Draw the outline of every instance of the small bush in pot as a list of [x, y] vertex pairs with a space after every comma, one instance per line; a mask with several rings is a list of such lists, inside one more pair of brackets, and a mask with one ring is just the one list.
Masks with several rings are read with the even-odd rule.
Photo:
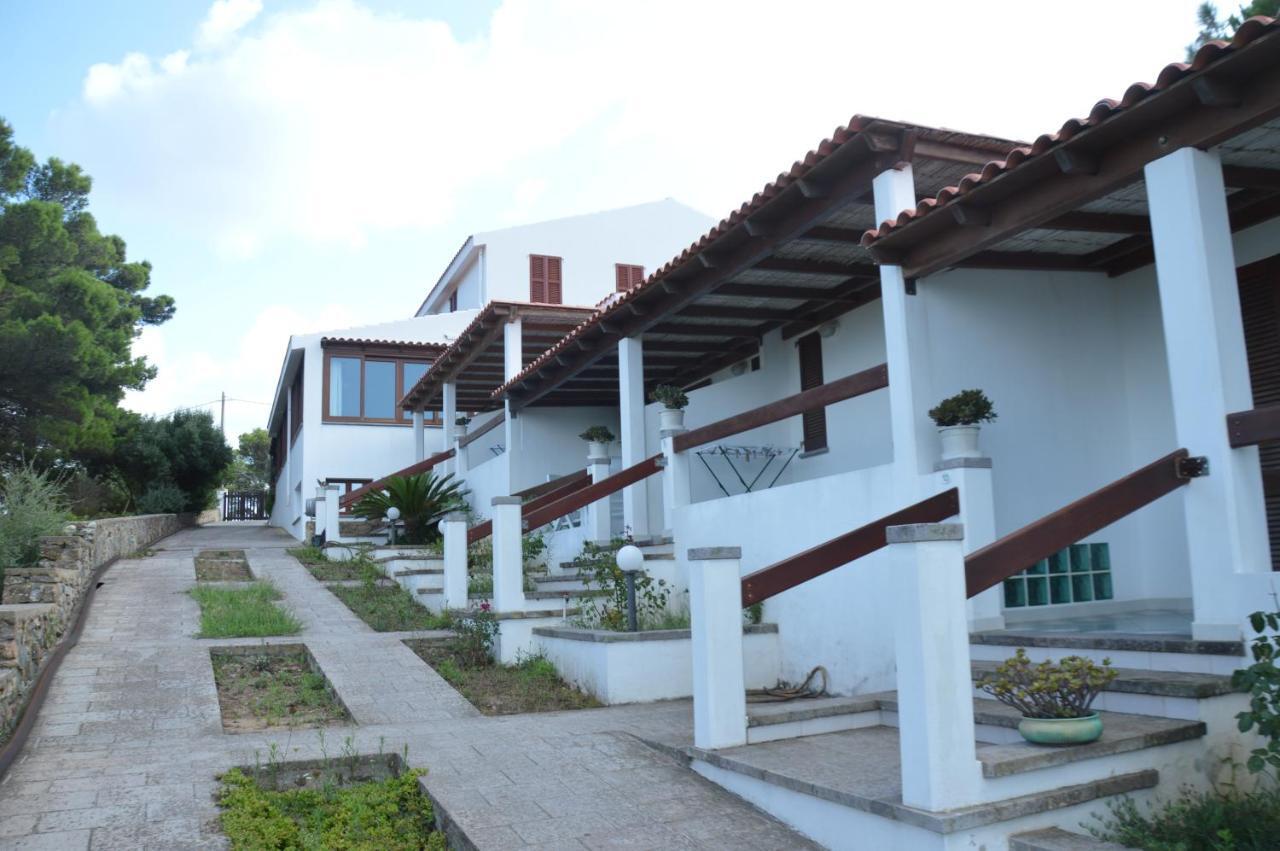
[[928, 413], [938, 427], [967, 426], [991, 422], [997, 419], [993, 404], [983, 391], [978, 389], [971, 389], [962, 391], [942, 401]]
[[466, 427], [472, 419], [468, 416], [464, 415], [457, 415], [455, 418], [455, 425], [457, 426]]
[[673, 385], [659, 385], [652, 392], [651, 396], [653, 401], [663, 404], [667, 410], [683, 410], [688, 404], [688, 395], [681, 389]]
[[588, 428], [578, 436], [583, 440], [593, 443], [609, 444], [616, 439], [614, 434], [605, 426], [596, 425]]
[[980, 680], [979, 688], [1000, 702], [1020, 711], [1024, 717], [1018, 729], [1028, 741], [1045, 744], [1082, 744], [1096, 740], [1102, 733], [1102, 722], [1091, 706], [1098, 694], [1116, 678], [1117, 672], [1110, 668], [1110, 659], [1099, 665], [1082, 656], [1067, 656], [1056, 663], [1048, 660], [1033, 665], [1024, 649], [1019, 648], [1014, 655]]

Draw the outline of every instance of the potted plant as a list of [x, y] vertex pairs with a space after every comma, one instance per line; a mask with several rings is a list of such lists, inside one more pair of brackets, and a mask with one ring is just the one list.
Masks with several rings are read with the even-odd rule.
[[608, 445], [615, 440], [615, 436], [606, 426], [595, 425], [586, 429], [579, 437], [589, 443], [589, 457], [595, 459], [608, 458]]
[[992, 402], [980, 389], [963, 390], [944, 400], [928, 412], [938, 428], [942, 444], [942, 456], [943, 460], [982, 457], [978, 445], [980, 424], [994, 421], [997, 417]]
[[1027, 741], [1040, 744], [1083, 744], [1097, 740], [1104, 729], [1099, 714], [1090, 708], [1099, 693], [1116, 678], [1117, 672], [1111, 668], [1109, 659], [1104, 659], [1101, 667], [1085, 657], [1067, 656], [1056, 663], [1048, 660], [1033, 666], [1024, 649], [1019, 648], [1015, 654], [979, 681], [979, 688], [1001, 702], [1021, 712], [1023, 717], [1017, 729]]
[[688, 403], [688, 396], [681, 388], [671, 385], [659, 385], [652, 392], [652, 400], [660, 403], [665, 407], [659, 412], [660, 420], [660, 430], [664, 431], [683, 428], [684, 416], [684, 409]]
[[455, 437], [466, 435], [467, 427], [471, 419], [469, 416], [460, 414], [455, 417], [455, 427], [454, 431]]

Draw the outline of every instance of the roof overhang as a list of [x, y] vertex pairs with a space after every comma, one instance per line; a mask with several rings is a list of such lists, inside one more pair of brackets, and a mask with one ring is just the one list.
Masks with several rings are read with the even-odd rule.
[[429, 310], [431, 303], [436, 299], [438, 294], [463, 272], [475, 262], [479, 251], [484, 246], [476, 244], [474, 234], [466, 239], [436, 282], [427, 294], [415, 315], [420, 316], [425, 315]]
[[291, 337], [281, 367], [267, 425], [268, 434], [274, 436], [278, 428], [282, 426], [285, 414], [286, 396], [297, 372], [303, 363], [305, 352], [305, 348], [292, 346], [295, 338]]
[[1165, 66], [1154, 84], [1134, 84], [1119, 101], [1101, 100], [1086, 118], [1069, 120], [1059, 131], [1018, 148], [863, 236], [863, 243], [879, 262], [900, 264], [909, 280], [954, 267], [1075, 270], [1121, 274], [1151, 263], [1154, 257], [1142, 178], [1145, 165], [1180, 148], [1221, 148], [1233, 227], [1244, 227], [1280, 214], [1280, 25], [1271, 18], [1254, 18], [1244, 23], [1230, 42], [1213, 42], [1199, 49], [1190, 63]]
[[1012, 141], [855, 115], [852, 121], [643, 283], [610, 302], [494, 394], [495, 402], [504, 396], [515, 409], [529, 405], [614, 404], [617, 398], [616, 342], [625, 336], [643, 339], [646, 386], [667, 383], [688, 386], [756, 353], [765, 334], [780, 330], [787, 339], [878, 298], [878, 270], [860, 242], [863, 232], [875, 223], [872, 179], [885, 170], [912, 163], [918, 185], [936, 190], [1013, 147]]

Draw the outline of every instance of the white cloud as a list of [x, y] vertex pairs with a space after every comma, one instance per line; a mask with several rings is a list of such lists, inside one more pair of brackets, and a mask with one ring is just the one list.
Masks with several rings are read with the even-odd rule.
[[262, 4], [260, 0], [215, 0], [199, 27], [197, 39], [200, 46], [207, 48], [215, 47], [223, 43], [257, 17], [262, 12]]

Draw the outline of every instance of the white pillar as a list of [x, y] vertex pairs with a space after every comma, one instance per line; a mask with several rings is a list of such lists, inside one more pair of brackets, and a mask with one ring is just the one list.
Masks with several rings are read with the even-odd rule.
[[467, 533], [466, 516], [464, 512], [454, 511], [446, 514], [440, 522], [439, 527], [444, 537], [443, 546], [443, 608], [447, 610], [464, 610], [468, 604], [467, 547]]
[[[894, 450], [895, 480], [903, 489], [898, 499], [905, 504], [923, 497], [922, 476], [931, 472], [937, 453], [936, 430], [926, 414], [933, 403], [928, 366], [928, 326], [921, 295], [907, 295], [901, 266], [880, 264], [881, 300], [884, 319], [892, 436]], [[883, 172], [873, 180], [876, 222], [895, 218], [902, 210], [915, 207], [916, 201], [912, 168], [908, 166]]]
[[340, 488], [336, 485], [326, 485], [326, 496], [324, 505], [325, 515], [325, 527], [326, 541], [341, 541], [341, 533], [339, 516], [340, 510]]
[[[452, 446], [454, 442], [455, 424], [458, 413], [457, 408], [457, 392], [456, 383], [452, 381], [442, 383], [442, 450]], [[456, 471], [456, 464], [452, 461], [445, 461], [443, 471], [447, 473]]]
[[1253, 408], [1253, 403], [1222, 170], [1218, 154], [1185, 147], [1144, 167], [1173, 403], [1175, 433], [1178, 445], [1209, 459], [1209, 474], [1182, 490], [1194, 610], [1193, 637], [1202, 640], [1239, 640], [1244, 616], [1256, 606], [1232, 575], [1270, 572], [1271, 566], [1258, 448], [1231, 449], [1224, 417], [1229, 413]]
[[[587, 534], [588, 539], [597, 543], [608, 543], [611, 539], [611, 522], [610, 497], [607, 496], [589, 505], [587, 513], [588, 527]], [[601, 482], [610, 475], [609, 469], [610, 461], [605, 448], [601, 450], [606, 453], [599, 456], [588, 454], [587, 467], [593, 483]]]
[[455, 449], [455, 455], [453, 459], [453, 470], [458, 477], [464, 477], [469, 469], [469, 461], [466, 446], [460, 443], [460, 439], [465, 436], [466, 432], [464, 430], [462, 434], [455, 434], [453, 445]]
[[[318, 487], [315, 502], [314, 535], [322, 537], [325, 533], [327, 517], [326, 512], [326, 489], [323, 487]], [[311, 540], [305, 543], [310, 544]]]
[[523, 370], [523, 350], [522, 323], [518, 318], [508, 322], [504, 328], [504, 369], [505, 381], [510, 381]]
[[[506, 404], [506, 418], [504, 426], [505, 448], [505, 457], [497, 460], [501, 464], [498, 487], [500, 493], [510, 493], [515, 479], [515, 458], [521, 447], [522, 423], [508, 400]], [[519, 318], [508, 322], [504, 328], [504, 371], [505, 381], [511, 381], [523, 368], [523, 345], [522, 324]]]
[[964, 528], [959, 524], [917, 524], [891, 527], [886, 530], [892, 572], [899, 592], [887, 607], [894, 612], [899, 726], [903, 802], [907, 805], [931, 811], [947, 810], [978, 802], [981, 789], [981, 771], [976, 756], [972, 681], [965, 600], [965, 579], [962, 542]]
[[663, 495], [664, 535], [673, 535], [675, 511], [691, 503], [690, 458], [688, 452], [677, 452], [674, 447], [674, 438], [688, 430], [682, 427], [677, 429], [668, 429], [660, 432], [662, 451], [664, 455], [665, 468], [663, 474]]
[[426, 459], [425, 444], [424, 414], [422, 409], [414, 409], [412, 412], [412, 419], [414, 438], [415, 457], [415, 462], [420, 462]]
[[[986, 457], [949, 459], [935, 464], [935, 492], [939, 493], [954, 487], [959, 489], [959, 521], [964, 527], [963, 551], [966, 555], [996, 540], [991, 459]], [[1005, 625], [1003, 614], [1003, 584], [998, 584], [968, 600], [969, 627], [971, 631], [1003, 629]]]
[[497, 496], [492, 498], [493, 604], [496, 612], [522, 611], [525, 603], [523, 588], [521, 498], [512, 496]]
[[692, 548], [688, 552], [694, 711], [694, 745], [706, 749], [726, 748], [745, 744], [747, 728], [743, 650], [743, 624], [740, 571], [741, 550], [737, 547]]
[[[642, 461], [646, 456], [645, 425], [645, 404], [643, 350], [641, 339], [637, 337], [626, 337], [618, 341], [620, 420], [622, 467], [626, 468]], [[649, 533], [647, 487], [647, 480], [642, 480], [623, 489], [623, 507], [625, 523], [635, 538], [643, 538]]]

